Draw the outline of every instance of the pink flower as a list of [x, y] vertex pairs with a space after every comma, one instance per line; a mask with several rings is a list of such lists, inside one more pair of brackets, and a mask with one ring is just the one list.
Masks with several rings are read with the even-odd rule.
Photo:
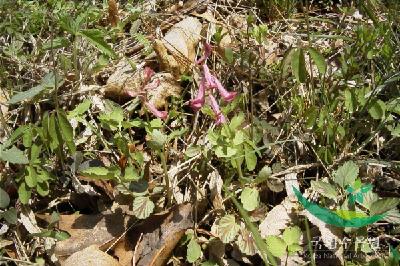
[[226, 121], [225, 117], [220, 110], [220, 108], [214, 96], [210, 95], [209, 94], [210, 103], [214, 113], [215, 113], [216, 117], [216, 125], [218, 125], [222, 123], [225, 123]]
[[218, 79], [214, 77], [214, 82], [216, 85], [217, 90], [218, 88], [219, 93], [223, 99], [227, 102], [230, 102], [236, 97], [237, 93], [235, 92], [230, 92], [226, 90]]
[[207, 87], [210, 88], [215, 88], [216, 86], [215, 81], [214, 83], [214, 79], [215, 79], [213, 75], [211, 75], [210, 71], [207, 65], [205, 64], [202, 65], [204, 77], [207, 82]]
[[204, 43], [204, 53], [201, 57], [201, 58], [196, 61], [196, 64], [200, 65], [204, 63], [206, 60], [211, 54], [212, 50], [212, 46], [209, 44], [205, 42]]
[[160, 84], [160, 80], [156, 79], [158, 80], [153, 80], [152, 82], [145, 85], [143, 89], [145, 91], [149, 90], [153, 90], [157, 88]]
[[150, 81], [151, 77], [156, 73], [149, 67], [145, 67], [143, 71], [144, 73], [144, 79], [143, 83], [146, 84]]
[[204, 105], [205, 101], [205, 97], [206, 81], [204, 77], [200, 81], [198, 94], [196, 98], [191, 100], [190, 103], [191, 108], [197, 111]]
[[155, 104], [153, 104], [149, 102], [146, 102], [144, 103], [147, 108], [152, 114], [161, 119], [166, 119], [168, 115], [169, 114], [165, 111], [161, 111], [157, 109], [154, 105]]

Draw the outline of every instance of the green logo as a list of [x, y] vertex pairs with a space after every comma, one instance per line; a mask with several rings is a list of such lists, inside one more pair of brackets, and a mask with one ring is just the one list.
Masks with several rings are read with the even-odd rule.
[[[368, 216], [363, 213], [358, 212], [354, 211], [346, 210], [331, 211], [307, 200], [293, 185], [293, 190], [298, 200], [303, 206], [304, 208], [317, 218], [325, 223], [339, 227], [362, 227], [367, 225], [372, 224], [384, 218], [385, 214], [374, 215], [372, 216]], [[369, 191], [373, 187], [370, 185], [362, 186], [357, 183], [352, 187], [350, 186], [347, 191], [351, 194], [349, 194], [350, 199], [353, 203], [358, 202], [362, 203], [362, 195], [363, 191]]]

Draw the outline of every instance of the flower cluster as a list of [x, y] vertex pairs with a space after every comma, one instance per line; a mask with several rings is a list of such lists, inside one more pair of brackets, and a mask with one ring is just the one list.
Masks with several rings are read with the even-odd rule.
[[190, 103], [191, 108], [197, 111], [203, 107], [205, 103], [206, 91], [211, 91], [208, 95], [209, 102], [212, 109], [216, 116], [216, 123], [217, 125], [225, 122], [226, 120], [224, 116], [221, 111], [217, 101], [212, 93], [213, 89], [217, 89], [221, 97], [227, 102], [231, 102], [235, 97], [237, 93], [227, 91], [219, 80], [215, 76], [211, 74], [209, 69], [206, 63], [207, 58], [211, 55], [212, 49], [211, 45], [205, 42], [204, 47], [204, 53], [201, 58], [196, 61], [196, 64], [201, 66], [203, 74], [199, 86], [198, 94], [196, 98], [191, 100]]
[[157, 117], [162, 119], [166, 119], [168, 115], [169, 114], [165, 111], [161, 111], [156, 108], [154, 104], [148, 101], [147, 97], [147, 93], [149, 90], [153, 90], [157, 88], [160, 84], [160, 80], [153, 80], [151, 83], [150, 81], [152, 77], [155, 73], [150, 67], [145, 67], [144, 72], [144, 77], [143, 81], [142, 90], [140, 93], [134, 93], [130, 91], [128, 91], [128, 95], [132, 97], [136, 97], [137, 96], [141, 99], [143, 103], [150, 112]]

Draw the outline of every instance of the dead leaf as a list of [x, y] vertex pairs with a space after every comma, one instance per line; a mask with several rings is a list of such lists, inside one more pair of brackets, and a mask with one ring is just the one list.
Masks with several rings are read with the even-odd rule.
[[132, 265], [133, 253], [134, 255], [133, 249], [126, 239], [125, 238], [123, 239], [117, 243], [113, 249], [114, 253], [115, 256], [118, 257], [118, 260], [121, 266], [130, 266]]
[[20, 215], [19, 222], [22, 223], [26, 230], [31, 234], [40, 233], [41, 231], [41, 230], [38, 226], [36, 221], [35, 216], [32, 210], [26, 208], [22, 208]]
[[82, 250], [76, 252], [66, 259], [61, 265], [64, 266], [74, 265], [75, 266], [121, 266], [114, 258], [107, 254], [99, 250], [96, 245], [92, 245]]
[[155, 40], [153, 47], [158, 57], [161, 66], [163, 70], [173, 74], [176, 79], [182, 74], [189, 71], [190, 66], [195, 59], [195, 49], [201, 38], [201, 32], [202, 26], [199, 20], [196, 18], [188, 16], [173, 26], [171, 28], [161, 40]]
[[81, 214], [65, 215], [60, 215], [59, 225], [59, 229], [68, 232], [71, 236], [69, 239], [57, 242], [55, 249], [55, 254], [60, 257], [67, 256], [92, 245], [102, 246], [119, 237], [125, 230], [127, 223], [127, 218], [123, 218], [122, 211], [110, 214], [80, 215]]
[[213, 206], [216, 209], [225, 209], [224, 206], [223, 202], [222, 193], [221, 195], [222, 189], [223, 181], [217, 170], [215, 170], [209, 174], [209, 185], [211, 192], [211, 198]]
[[103, 88], [104, 92], [106, 98], [112, 99], [116, 101], [120, 101], [128, 98], [125, 90], [128, 88], [132, 89], [137, 88], [141, 88], [142, 81], [144, 76], [143, 69], [137, 71], [133, 70], [128, 60], [123, 58], [115, 67], [115, 71], [109, 77], [106, 84]]
[[176, 245], [182, 237], [187, 229], [193, 227], [193, 221], [191, 216], [192, 208], [191, 204], [187, 203], [187, 204], [178, 205], [173, 207], [170, 212], [153, 215], [146, 219], [138, 226], [129, 231], [126, 236], [132, 246], [136, 246], [140, 238], [141, 234], [143, 234], [142, 239], [137, 248], [137, 252], [135, 258], [135, 265], [142, 266], [146, 265], [157, 266], [165, 265]]
[[[104, 93], [106, 98], [112, 99], [118, 102], [120, 101], [129, 100], [128, 91], [132, 94], [137, 94], [142, 93], [144, 76], [144, 69], [140, 69], [136, 71], [133, 71], [130, 65], [126, 60], [121, 60], [118, 64], [114, 73], [109, 78], [106, 85], [104, 87]], [[148, 91], [148, 96], [150, 103], [154, 104], [158, 108], [162, 108], [167, 105], [167, 98], [171, 96], [179, 96], [182, 89], [180, 85], [172, 75], [168, 73], [156, 73], [152, 78], [152, 80], [159, 80], [159, 85], [154, 89]]]
[[288, 197], [283, 200], [281, 204], [277, 205], [269, 211], [266, 217], [259, 226], [260, 233], [263, 238], [269, 235], [281, 235], [281, 230], [285, 229], [292, 219], [294, 219], [296, 215], [294, 210], [297, 208], [297, 203], [292, 202]]
[[[317, 218], [313, 215], [307, 211], [305, 209], [304, 214], [310, 222], [318, 228], [321, 234], [321, 239], [325, 246], [335, 254], [337, 258], [341, 261], [342, 265], [344, 265], [343, 249], [343, 245], [339, 244], [342, 242], [343, 236], [343, 229], [341, 228], [332, 226], [325, 223]], [[335, 243], [335, 245], [331, 244]]]

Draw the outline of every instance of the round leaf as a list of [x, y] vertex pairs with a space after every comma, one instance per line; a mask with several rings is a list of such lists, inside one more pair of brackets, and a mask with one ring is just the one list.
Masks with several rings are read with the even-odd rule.
[[220, 219], [216, 228], [216, 233], [221, 239], [223, 243], [228, 243], [234, 240], [240, 228], [238, 224], [236, 223], [235, 218], [233, 215], [226, 215]]
[[10, 198], [7, 192], [5, 191], [1, 188], [0, 189], [0, 208], [5, 209], [3, 208], [7, 208], [10, 202]]
[[155, 206], [153, 202], [151, 201], [149, 197], [137, 197], [134, 199], [133, 206], [133, 212], [136, 217], [140, 219], [144, 219], [150, 216], [150, 215], [153, 211]]
[[256, 209], [258, 207], [259, 203], [259, 193], [257, 189], [253, 188], [247, 188], [247, 187], [243, 189], [243, 190], [240, 197], [241, 198], [241, 202], [243, 205], [244, 209], [248, 211], [252, 211]]
[[297, 226], [293, 226], [295, 227], [290, 227], [286, 228], [283, 234], [283, 239], [286, 243], [289, 246], [293, 244], [298, 244], [299, 241], [302, 233], [300, 228]]
[[200, 246], [197, 242], [193, 237], [187, 246], [187, 259], [189, 263], [192, 263], [198, 260], [202, 255], [201, 247]]
[[278, 258], [283, 256], [286, 252], [286, 248], [287, 246], [285, 242], [280, 237], [276, 236], [267, 236], [266, 239], [267, 245], [269, 250], [273, 256], [278, 257]]

